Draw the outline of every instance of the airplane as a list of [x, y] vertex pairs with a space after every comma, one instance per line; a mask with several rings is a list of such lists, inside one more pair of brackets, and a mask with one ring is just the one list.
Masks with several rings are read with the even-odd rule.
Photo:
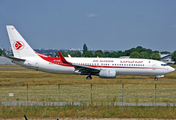
[[128, 58], [130, 59], [110, 58], [99, 58], [75, 57], [64, 57], [59, 51], [59, 57], [53, 57], [49, 56], [39, 53], [35, 52], [20, 34], [15, 28], [15, 27], [11, 25], [6, 26], [10, 42], [14, 56], [5, 56], [8, 58], [12, 59], [13, 63], [20, 65], [24, 67], [32, 69], [46, 72], [57, 73], [64, 73], [73, 74], [73, 73], [81, 75], [89, 75], [85, 78], [88, 79], [92, 79], [92, 75], [99, 76], [99, 78], [116, 78], [116, 75], [146, 75], [155, 76], [154, 80], [158, 81], [158, 77], [164, 77], [164, 75], [172, 72], [176, 70], [175, 69], [160, 61], [149, 59], [134, 59]]

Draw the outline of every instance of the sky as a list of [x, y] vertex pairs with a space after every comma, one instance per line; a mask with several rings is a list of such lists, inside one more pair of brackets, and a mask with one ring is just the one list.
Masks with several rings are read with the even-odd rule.
[[122, 51], [141, 46], [145, 48], [153, 50], [174, 52], [176, 49], [176, 0], [0, 0], [0, 48], [10, 48], [10, 44], [6, 29], [6, 25], [13, 25], [29, 44], [32, 48], [37, 49], [45, 48], [62, 49], [78, 48], [83, 49], [83, 44], [85, 43], [89, 49], [100, 50], [122, 50]]

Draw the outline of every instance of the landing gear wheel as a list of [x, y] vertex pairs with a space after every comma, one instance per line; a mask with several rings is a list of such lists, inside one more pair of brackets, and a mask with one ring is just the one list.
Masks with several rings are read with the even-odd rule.
[[92, 79], [91, 75], [90, 75], [85, 78], [89, 80]]
[[157, 81], [158, 81], [158, 78], [156, 76], [154, 80]]

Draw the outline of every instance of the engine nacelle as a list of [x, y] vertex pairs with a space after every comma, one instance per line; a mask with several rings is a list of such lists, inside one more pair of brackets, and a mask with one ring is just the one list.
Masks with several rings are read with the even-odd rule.
[[102, 69], [99, 73], [99, 77], [102, 78], [116, 78], [116, 71], [114, 70], [106, 69]]

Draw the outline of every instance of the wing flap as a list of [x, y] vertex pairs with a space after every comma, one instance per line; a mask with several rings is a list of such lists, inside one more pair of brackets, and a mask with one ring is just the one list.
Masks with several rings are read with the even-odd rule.
[[90, 72], [99, 72], [100, 70], [100, 69], [87, 66], [77, 65], [78, 64], [73, 64], [74, 67], [75, 65], [75, 70], [83, 71]]

